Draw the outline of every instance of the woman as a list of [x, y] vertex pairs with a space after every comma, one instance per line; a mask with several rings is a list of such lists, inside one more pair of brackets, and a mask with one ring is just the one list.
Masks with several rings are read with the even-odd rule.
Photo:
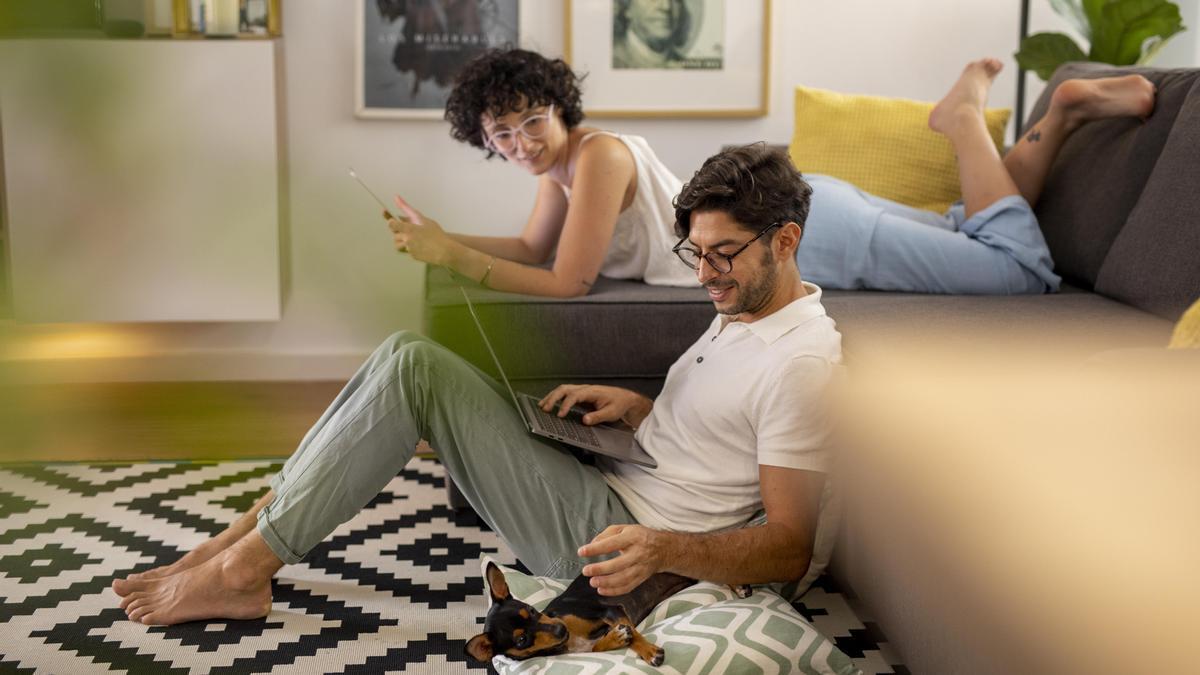
[[671, 202], [683, 185], [658, 159], [643, 138], [579, 126], [583, 116], [577, 77], [562, 60], [549, 60], [531, 51], [490, 50], [470, 62], [459, 75], [447, 103], [445, 116], [452, 126], [452, 137], [499, 156], [537, 177], [538, 192], [532, 213], [519, 237], [489, 237], [449, 234], [398, 196], [395, 201], [404, 215], [389, 221], [397, 248], [422, 261], [443, 266], [497, 290], [557, 297], [586, 295], [599, 274], [661, 285], [697, 285], [695, 274], [672, 257], [674, 211]]
[[948, 137], [956, 151], [963, 199], [945, 214], [922, 211], [864, 193], [848, 183], [824, 176], [806, 176], [814, 190], [803, 243], [796, 255], [804, 278], [825, 288], [890, 290], [929, 293], [980, 294], [1025, 294], [1057, 291], [1060, 283], [1032, 207], [1040, 196], [1049, 169], [1067, 137], [1088, 121], [1124, 116], [1146, 117], [1154, 110], [1155, 86], [1140, 75], [1063, 82], [1054, 90], [1047, 112], [1002, 159], [986, 129], [983, 113], [990, 85], [1003, 66], [997, 59], [984, 59], [968, 64], [959, 79], [931, 113], [929, 126]]

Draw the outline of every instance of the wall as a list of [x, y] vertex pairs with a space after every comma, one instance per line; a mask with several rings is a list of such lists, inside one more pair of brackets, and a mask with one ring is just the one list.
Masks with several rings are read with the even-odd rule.
[[[420, 329], [422, 266], [395, 252], [375, 206], [345, 174], [349, 164], [379, 191], [400, 193], [452, 231], [506, 235], [519, 230], [532, 203], [534, 183], [528, 176], [450, 140], [444, 122], [360, 120], [353, 116], [354, 3], [290, 0], [284, 14], [283, 92], [290, 220], [288, 232], [289, 287], [282, 320], [276, 323], [97, 326], [120, 358], [120, 344], [138, 344], [138, 353], [124, 358], [75, 362], [57, 376], [82, 378], [341, 379], [385, 336], [396, 329]], [[722, 144], [763, 140], [786, 143], [792, 128], [792, 85], [799, 84], [856, 92], [936, 100], [952, 82], [967, 60], [990, 54], [1003, 58], [1007, 66], [996, 82], [991, 104], [1011, 107], [1015, 98], [1015, 64], [1012, 59], [1018, 32], [1019, 3], [984, 0], [838, 0], [774, 0], [770, 115], [754, 120], [594, 120], [594, 124], [647, 137], [670, 168], [685, 178]], [[552, 0], [523, 0], [521, 26], [524, 45], [554, 55], [562, 51], [562, 3]], [[1034, 0], [1033, 31], [1061, 26], [1045, 3]], [[1034, 101], [1041, 85], [1030, 76], [1028, 100]], [[1196, 52], [1194, 37], [1183, 55]], [[158, 358], [136, 358], [150, 352]]]

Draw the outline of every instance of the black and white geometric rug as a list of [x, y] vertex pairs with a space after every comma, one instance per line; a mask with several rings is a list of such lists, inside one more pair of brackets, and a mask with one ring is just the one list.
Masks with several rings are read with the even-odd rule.
[[[149, 627], [128, 621], [109, 585], [113, 578], [172, 561], [222, 529], [261, 497], [280, 462], [238, 461], [216, 463], [56, 464], [0, 467], [0, 672], [97, 673], [257, 673], [261, 672], [346, 673], [457, 673], [482, 667], [465, 659], [464, 642], [477, 632], [487, 606], [477, 560], [485, 552], [506, 563], [516, 562], [507, 547], [471, 514], [458, 515], [446, 506], [442, 467], [434, 460], [416, 459], [354, 519], [342, 526], [301, 564], [284, 567], [273, 584], [273, 611], [261, 621], [199, 622], [170, 627]], [[902, 673], [874, 624], [861, 622], [843, 595], [828, 581], [810, 591], [796, 608], [867, 673]]]

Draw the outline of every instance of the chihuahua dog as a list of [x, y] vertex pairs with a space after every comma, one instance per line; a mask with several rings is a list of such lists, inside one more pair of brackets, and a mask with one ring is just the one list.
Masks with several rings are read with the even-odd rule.
[[[484, 632], [470, 639], [466, 646], [467, 655], [486, 663], [495, 655], [502, 654], [516, 660], [569, 653], [594, 652], [632, 648], [640, 658], [653, 666], [662, 665], [665, 652], [636, 631], [636, 626], [665, 598], [695, 583], [693, 579], [670, 573], [656, 573], [626, 595], [603, 597], [590, 584], [590, 578], [581, 574], [541, 612], [511, 596], [502, 572], [495, 564], [489, 563], [486, 572], [486, 581], [492, 600], [484, 625]], [[750, 587], [733, 588], [739, 597], [748, 597]]]

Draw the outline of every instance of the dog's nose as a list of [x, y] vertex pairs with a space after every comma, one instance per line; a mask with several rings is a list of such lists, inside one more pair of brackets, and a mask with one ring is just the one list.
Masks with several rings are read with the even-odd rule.
[[565, 624], [555, 624], [554, 634], [556, 639], [563, 639], [567, 637], [568, 632]]

